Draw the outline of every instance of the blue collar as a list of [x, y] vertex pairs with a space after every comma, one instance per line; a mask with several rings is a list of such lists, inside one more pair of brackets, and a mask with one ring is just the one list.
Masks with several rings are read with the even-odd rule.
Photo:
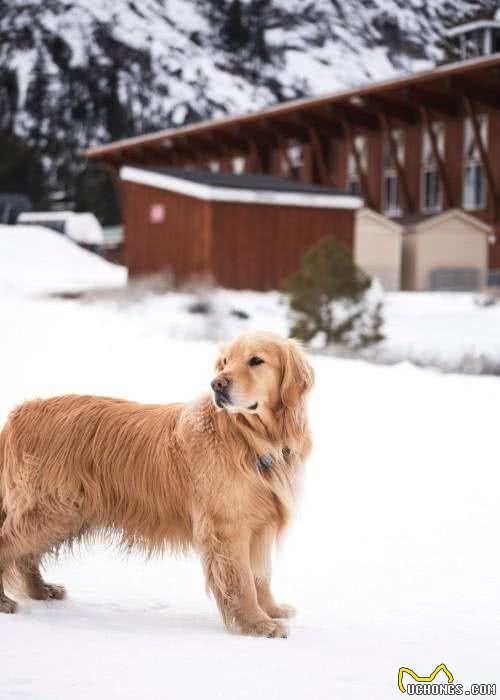
[[[273, 457], [270, 453], [258, 456], [257, 455], [256, 462], [257, 470], [260, 472], [265, 472], [271, 469], [273, 465], [274, 461]], [[283, 459], [284, 457], [285, 462], [288, 462], [291, 452], [290, 448], [286, 447], [282, 449]]]
[[266, 454], [261, 456], [257, 456], [256, 460], [256, 464], [258, 471], [263, 472], [267, 472], [272, 466], [274, 461], [271, 454]]

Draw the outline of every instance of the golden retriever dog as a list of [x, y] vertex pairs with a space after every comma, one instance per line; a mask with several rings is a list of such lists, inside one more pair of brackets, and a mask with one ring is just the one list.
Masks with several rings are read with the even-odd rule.
[[28, 596], [37, 600], [60, 599], [66, 594], [63, 587], [46, 583], [40, 572], [41, 558], [65, 545], [99, 533], [116, 534], [122, 544], [152, 553], [193, 548], [201, 555], [207, 588], [215, 598], [225, 625], [246, 634], [286, 638], [288, 629], [282, 619], [292, 616], [293, 608], [276, 603], [270, 589], [272, 545], [288, 523], [299, 474], [312, 446], [304, 401], [313, 383], [313, 372], [297, 342], [269, 333], [249, 333], [226, 345], [217, 360], [211, 394], [193, 402], [162, 405], [147, 405], [111, 398], [71, 395], [25, 402], [11, 413], [0, 437], [0, 612], [15, 613], [16, 603], [5, 595], [3, 583], [15, 578]]

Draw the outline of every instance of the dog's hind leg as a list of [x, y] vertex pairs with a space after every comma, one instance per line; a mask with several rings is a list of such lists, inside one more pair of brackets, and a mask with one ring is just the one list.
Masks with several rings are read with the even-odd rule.
[[11, 571], [13, 563], [13, 550], [0, 534], [0, 613], [6, 613], [11, 614], [16, 612], [17, 607], [17, 603], [11, 599], [5, 594], [4, 585], [4, 581], [6, 573]]
[[65, 598], [66, 592], [63, 586], [52, 584], [45, 582], [40, 571], [40, 566], [39, 557], [31, 555], [27, 555], [15, 561], [15, 565], [26, 593], [31, 599], [38, 600], [61, 600]]

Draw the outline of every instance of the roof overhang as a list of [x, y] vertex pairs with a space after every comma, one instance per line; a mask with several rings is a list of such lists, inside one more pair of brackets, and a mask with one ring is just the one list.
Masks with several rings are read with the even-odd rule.
[[186, 179], [129, 166], [125, 166], [120, 169], [120, 179], [126, 181], [176, 193], [207, 201], [233, 202], [333, 209], [358, 209], [363, 205], [363, 201], [360, 197], [344, 194], [326, 194], [264, 190], [255, 190], [243, 188], [211, 186], [190, 181]]
[[341, 138], [346, 129], [381, 129], [381, 116], [388, 115], [393, 119], [402, 123], [414, 123], [419, 120], [421, 107], [445, 114], [455, 114], [461, 110], [465, 84], [469, 93], [495, 106], [500, 105], [500, 93], [498, 77], [500, 54], [445, 65], [421, 72], [317, 97], [292, 100], [250, 113], [205, 121], [125, 139], [87, 150], [85, 156], [115, 168], [134, 163], [138, 165], [194, 162], [201, 156], [217, 159], [221, 155], [233, 157], [249, 153], [257, 141], [268, 144], [279, 143], [285, 138], [306, 142], [310, 140], [310, 129], [335, 138]]

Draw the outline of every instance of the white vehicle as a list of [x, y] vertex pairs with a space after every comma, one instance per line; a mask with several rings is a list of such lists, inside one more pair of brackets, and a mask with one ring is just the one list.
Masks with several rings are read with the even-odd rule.
[[94, 246], [101, 246], [104, 242], [104, 237], [102, 227], [93, 213], [77, 213], [70, 211], [58, 211], [56, 212], [27, 212], [20, 214], [17, 220], [17, 224], [44, 226], [67, 236], [79, 244]]

